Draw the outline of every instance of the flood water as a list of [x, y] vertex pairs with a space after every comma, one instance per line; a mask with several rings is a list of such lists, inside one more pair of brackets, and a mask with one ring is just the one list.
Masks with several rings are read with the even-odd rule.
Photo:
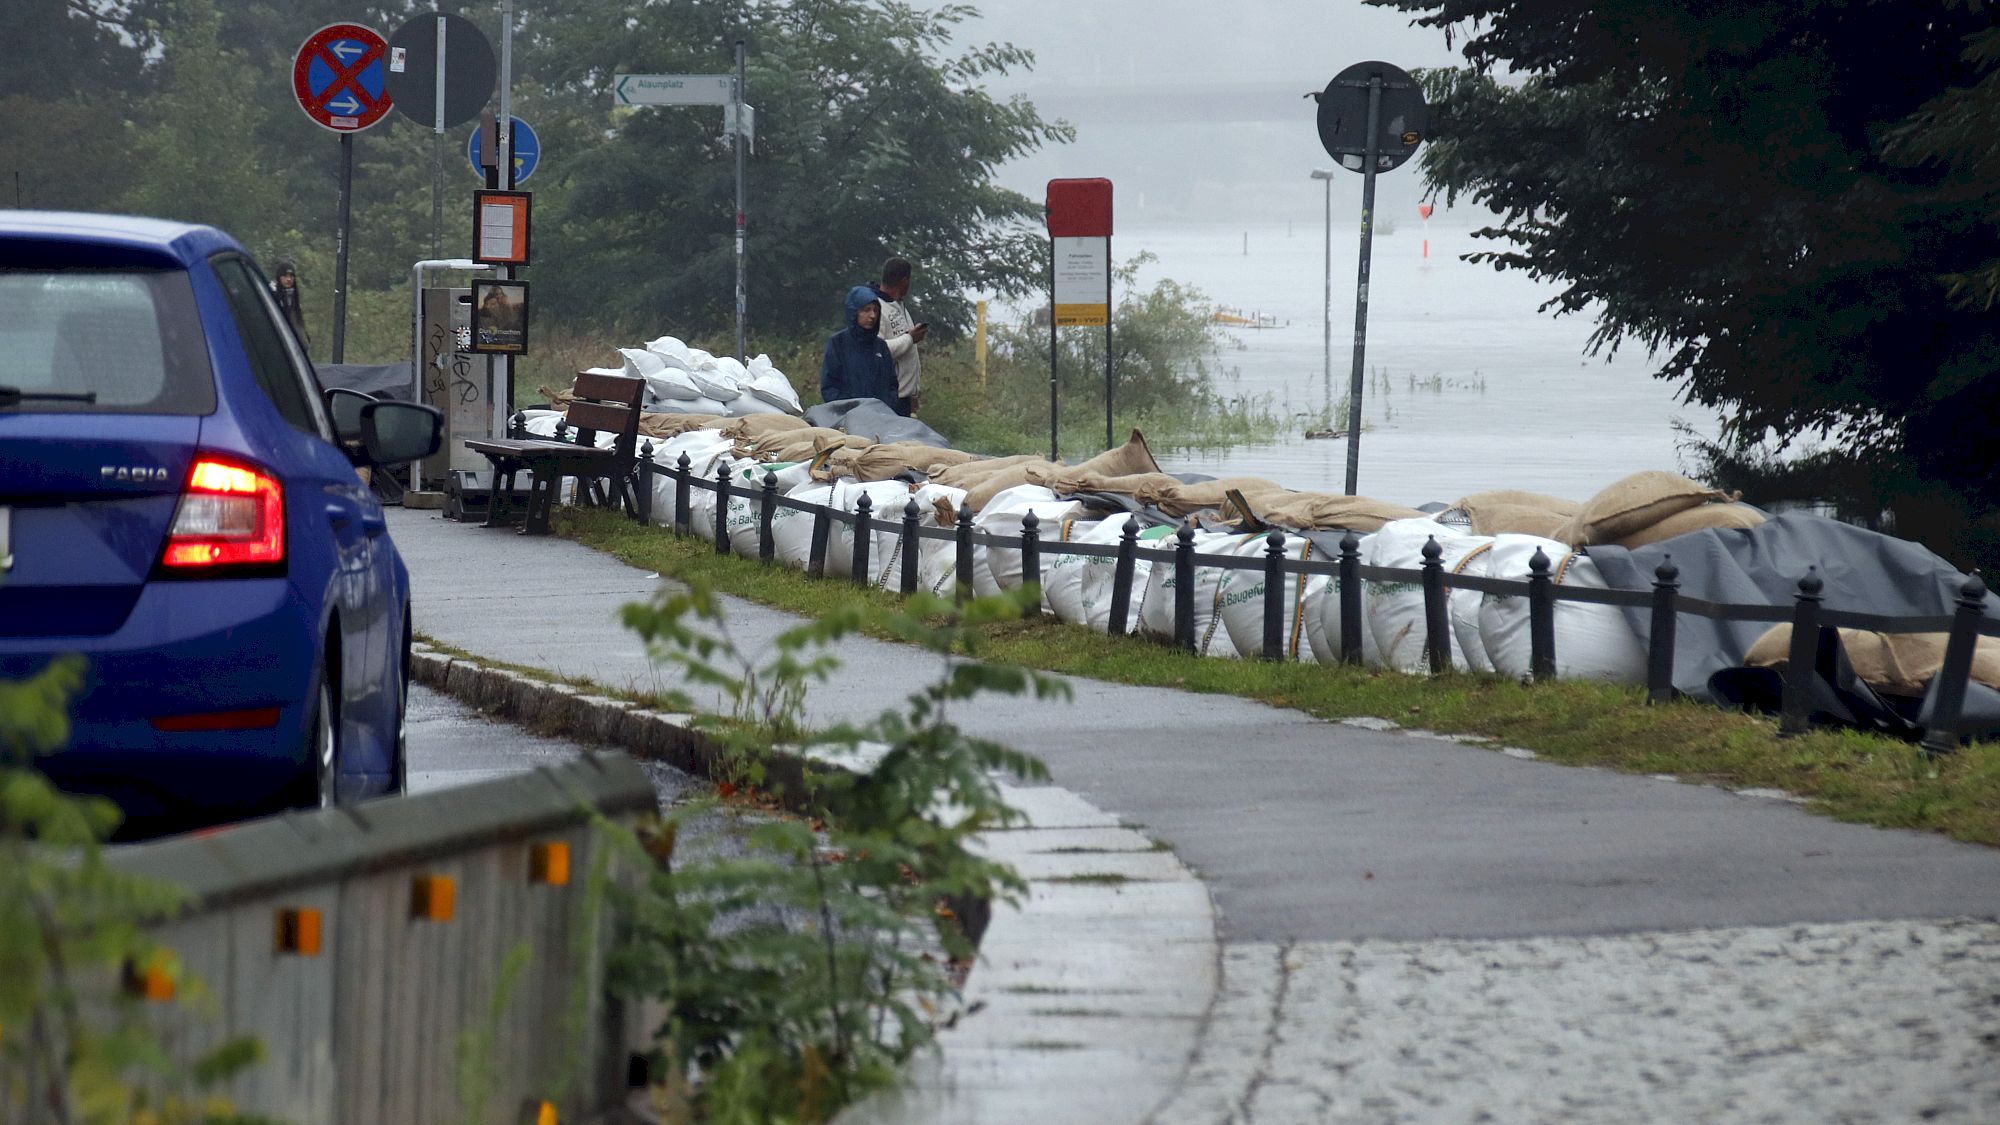
[[[1671, 385], [1651, 378], [1646, 355], [1636, 347], [1608, 360], [1583, 354], [1591, 320], [1536, 311], [1557, 287], [1458, 258], [1476, 247], [1466, 227], [1433, 226], [1426, 260], [1417, 221], [1400, 222], [1396, 233], [1375, 239], [1366, 356], [1373, 387], [1364, 391], [1358, 492], [1412, 505], [1495, 488], [1519, 488], [1582, 499], [1626, 474], [1643, 469], [1681, 470], [1672, 421], [1678, 417], [1709, 437], [1717, 430], [1713, 412], [1680, 404]], [[1169, 470], [1260, 476], [1300, 489], [1343, 491], [1348, 442], [1300, 437], [1323, 410], [1324, 240], [1319, 223], [1137, 227], [1118, 232], [1113, 256], [1122, 261], [1145, 249], [1159, 258], [1139, 273], [1142, 286], [1164, 276], [1198, 287], [1220, 305], [1277, 318], [1278, 328], [1232, 331], [1217, 389], [1226, 396], [1269, 395], [1276, 411], [1309, 415], [1288, 439], [1211, 454], [1174, 453], [1160, 458]], [[1332, 367], [1334, 403], [1344, 398], [1351, 370], [1358, 230], [1354, 222], [1333, 227]]]

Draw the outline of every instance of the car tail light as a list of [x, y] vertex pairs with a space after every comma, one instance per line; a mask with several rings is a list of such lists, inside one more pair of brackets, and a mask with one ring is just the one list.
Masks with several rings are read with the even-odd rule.
[[285, 560], [284, 498], [282, 485], [272, 476], [254, 467], [202, 455], [193, 464], [171, 527], [161, 565], [169, 573], [204, 576], [244, 568], [266, 570], [282, 566]]

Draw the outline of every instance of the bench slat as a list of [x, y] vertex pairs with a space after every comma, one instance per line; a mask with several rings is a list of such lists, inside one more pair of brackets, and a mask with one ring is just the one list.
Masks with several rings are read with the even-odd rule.
[[566, 420], [571, 426], [606, 432], [623, 436], [628, 427], [628, 421], [633, 420], [636, 404], [622, 405], [611, 405], [579, 400], [573, 400], [567, 411]]
[[[626, 404], [643, 401], [645, 382], [642, 378], [622, 375], [613, 375], [584, 371], [578, 373], [572, 392], [576, 399], [600, 400], [618, 404]], [[616, 425], [604, 428], [617, 429]]]

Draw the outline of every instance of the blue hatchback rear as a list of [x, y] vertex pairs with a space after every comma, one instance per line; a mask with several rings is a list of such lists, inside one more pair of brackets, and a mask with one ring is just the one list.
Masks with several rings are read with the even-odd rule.
[[88, 687], [74, 703], [71, 745], [41, 764], [65, 788], [115, 798], [135, 831], [228, 819], [283, 805], [339, 802], [399, 788], [409, 629], [408, 575], [387, 534], [383, 511], [337, 440], [313, 371], [249, 255], [216, 229], [115, 216], [0, 211], [0, 675], [18, 679], [66, 652], [89, 659]]

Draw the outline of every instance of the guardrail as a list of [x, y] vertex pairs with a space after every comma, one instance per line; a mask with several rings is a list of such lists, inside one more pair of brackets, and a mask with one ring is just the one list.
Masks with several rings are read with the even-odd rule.
[[582, 1121], [623, 1101], [631, 1033], [628, 1012], [604, 993], [609, 932], [601, 890], [616, 875], [610, 850], [590, 827], [594, 814], [619, 819], [657, 808], [652, 782], [636, 764], [620, 755], [588, 755], [575, 762], [457, 788], [333, 810], [296, 813], [190, 836], [114, 849], [108, 859], [117, 869], [181, 886], [190, 896], [183, 910], [151, 931], [213, 999], [213, 1017], [177, 1006], [160, 1008], [162, 1040], [188, 1059], [231, 1036], [256, 1036], [266, 1055], [223, 1091], [239, 1110], [301, 1125], [430, 1125], [467, 1119], [458, 1091], [460, 1072], [477, 1073], [488, 1122]]
[[[1173, 644], [1195, 650], [1194, 574], [1197, 567], [1263, 572], [1263, 659], [1284, 661], [1287, 576], [1322, 575], [1334, 579], [1340, 601], [1342, 663], [1362, 663], [1362, 582], [1420, 583], [1425, 597], [1425, 651], [1433, 673], [1450, 668], [1451, 632], [1447, 597], [1451, 588], [1529, 599], [1532, 680], [1552, 680], [1556, 670], [1554, 606], [1565, 601], [1650, 611], [1647, 699], [1656, 704], [1672, 699], [1676, 620], [1683, 614], [1727, 621], [1793, 624], [1783, 684], [1780, 732], [1789, 736], [1809, 730], [1817, 647], [1821, 629], [1850, 628], [1889, 634], [1948, 633], [1947, 646], [1922, 744], [1928, 754], [1956, 749], [1977, 638], [2000, 638], [2000, 621], [1984, 616], [1986, 588], [1976, 575], [1964, 580], [1951, 615], [1899, 617], [1825, 608], [1816, 566], [1799, 580], [1792, 605], [1718, 603], [1682, 595], [1671, 555], [1657, 568], [1651, 592], [1557, 585], [1547, 555], [1537, 549], [1526, 581], [1450, 573], [1442, 565], [1442, 550], [1433, 540], [1425, 546], [1421, 570], [1381, 567], [1360, 563], [1358, 536], [1345, 531], [1335, 559], [1288, 558], [1287, 533], [1270, 529], [1264, 559], [1195, 552], [1193, 528], [1182, 525], [1172, 549], [1138, 547], [1139, 521], [1132, 517], [1116, 545], [1041, 540], [1036, 513], [1025, 514], [1019, 537], [1002, 537], [975, 529], [972, 512], [959, 509], [955, 528], [922, 527], [920, 510], [913, 497], [896, 519], [878, 519], [865, 492], [849, 512], [778, 494], [775, 472], [766, 472], [760, 488], [733, 485], [729, 461], [720, 460], [713, 481], [695, 473], [685, 452], [671, 467], [655, 463], [649, 442], [637, 463], [635, 520], [650, 524], [654, 475], [665, 472], [675, 492], [674, 533], [688, 536], [691, 491], [714, 492], [719, 513], [733, 496], [756, 502], [760, 562], [774, 562], [773, 517], [781, 507], [813, 516], [807, 574], [823, 578], [832, 523], [868, 532], [853, 535], [852, 580], [870, 585], [869, 553], [876, 530], [899, 535], [900, 591], [907, 596], [918, 589], [918, 540], [954, 542], [958, 596], [968, 597], [976, 546], [1021, 552], [1023, 582], [1039, 584], [1044, 555], [1104, 557], [1115, 561], [1109, 632], [1123, 634], [1131, 610], [1137, 560], [1174, 567]], [[725, 519], [715, 518], [715, 552], [731, 552]]]

